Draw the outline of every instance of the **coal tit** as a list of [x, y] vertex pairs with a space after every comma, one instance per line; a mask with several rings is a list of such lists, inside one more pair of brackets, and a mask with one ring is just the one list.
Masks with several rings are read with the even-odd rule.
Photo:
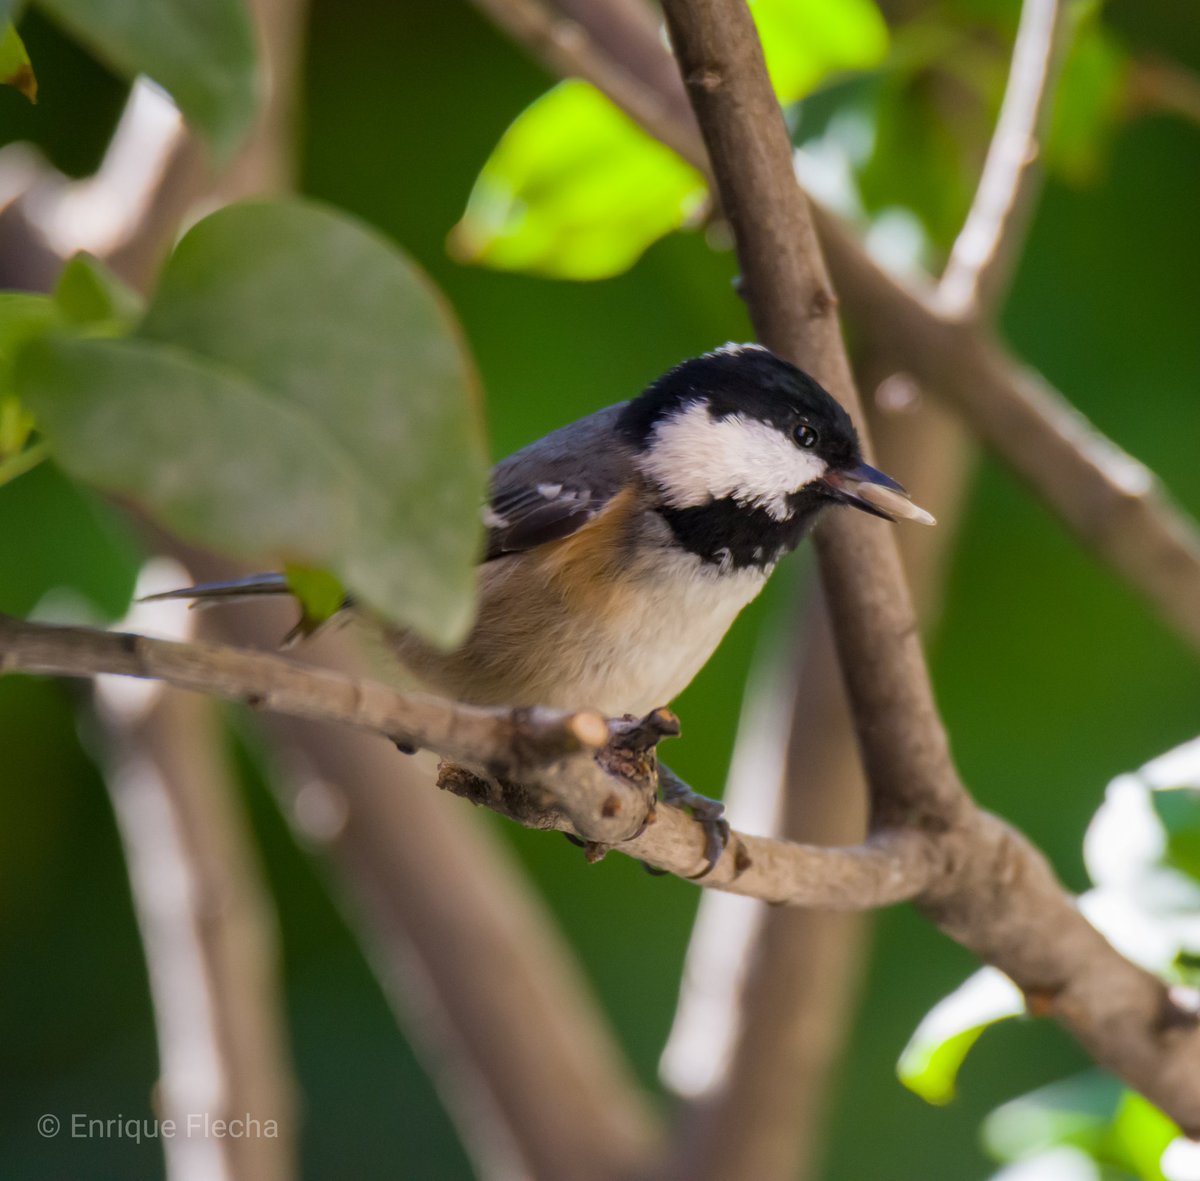
[[[897, 482], [863, 462], [855, 429], [843, 408], [812, 377], [758, 345], [729, 345], [677, 365], [634, 398], [558, 429], [497, 464], [491, 477], [477, 619], [467, 639], [455, 651], [443, 651], [405, 630], [383, 626], [385, 645], [424, 687], [456, 700], [474, 704], [596, 709], [607, 715], [644, 714], [675, 699], [704, 665], [742, 608], [760, 592], [779, 559], [797, 546], [827, 508], [846, 504], [883, 518], [934, 523]], [[282, 575], [258, 575], [248, 579], [169, 592], [171, 597], [211, 598], [287, 591]]]

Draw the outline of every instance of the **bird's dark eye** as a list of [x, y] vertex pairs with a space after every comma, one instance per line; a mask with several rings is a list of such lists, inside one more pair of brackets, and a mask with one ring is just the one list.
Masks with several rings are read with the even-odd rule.
[[802, 423], [795, 427], [793, 434], [794, 439], [798, 446], [807, 449], [815, 448], [819, 440], [818, 432], [811, 426], [806, 423]]

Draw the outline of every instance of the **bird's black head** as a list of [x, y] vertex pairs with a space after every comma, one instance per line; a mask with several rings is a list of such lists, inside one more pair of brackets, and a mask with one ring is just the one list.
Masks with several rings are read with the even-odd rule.
[[903, 516], [933, 520], [911, 503], [899, 484], [863, 463], [857, 434], [847, 412], [812, 377], [758, 345], [731, 345], [677, 365], [626, 406], [618, 427], [635, 450], [638, 469], [659, 501], [659, 510], [681, 544], [706, 560], [739, 567], [769, 565], [801, 541], [823, 508], [845, 502], [887, 519]]

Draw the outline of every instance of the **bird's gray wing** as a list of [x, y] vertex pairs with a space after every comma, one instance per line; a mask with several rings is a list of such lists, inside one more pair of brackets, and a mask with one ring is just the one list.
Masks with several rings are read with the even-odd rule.
[[615, 424], [625, 404], [618, 404], [595, 413], [551, 433], [503, 460], [493, 470], [485, 519], [488, 529], [485, 561], [567, 537], [595, 517], [635, 475], [629, 448], [616, 433]]

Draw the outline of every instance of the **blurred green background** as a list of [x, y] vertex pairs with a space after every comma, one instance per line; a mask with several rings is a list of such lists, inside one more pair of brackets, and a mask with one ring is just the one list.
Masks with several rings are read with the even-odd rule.
[[[630, 394], [678, 359], [750, 332], [733, 287], [734, 261], [691, 231], [658, 241], [628, 274], [595, 283], [567, 283], [460, 266], [444, 247], [482, 165], [512, 118], [547, 89], [550, 79], [460, 0], [428, 5], [318, 0], [312, 11], [299, 148], [302, 190], [371, 221], [413, 253], [443, 288], [459, 314], [483, 376], [493, 454], [499, 457], [553, 427]], [[1197, 733], [1200, 673], [1193, 656], [988, 458], [975, 477], [931, 654], [936, 687], [965, 780], [985, 806], [1011, 819], [1048, 852], [1070, 888], [1084, 888], [1080, 838], [1108, 780]], [[122, 1140], [42, 1141], [34, 1130], [40, 1113], [82, 1110], [149, 1118], [156, 1057], [143, 962], [107, 796], [78, 736], [79, 687], [5, 678], [0, 685], [0, 1033], [4, 1065], [0, 1152], [5, 1177], [159, 1177], [159, 1149]], [[1180, 503], [1200, 515], [1200, 234], [1197, 230], [1200, 126], [1176, 114], [1111, 120], [1083, 165], [1049, 177], [1002, 322], [1007, 340], [1113, 438], [1157, 471]], [[282, 924], [290, 1036], [303, 1097], [302, 1163], [305, 1177], [465, 1177], [468, 1162], [311, 861], [295, 847], [236, 732], [230, 729]], [[894, 1081], [894, 1061], [920, 1016], [974, 966], [966, 954], [903, 908], [879, 915], [868, 988], [840, 1079], [823, 1175], [831, 1181], [986, 1177], [993, 1168], [978, 1145], [979, 1118], [1003, 1100], [1081, 1067], [1084, 1058], [1053, 1026], [1018, 1022], [985, 1038], [968, 1061], [955, 1104], [930, 1108]], [[591, 869], [566, 842], [494, 822], [540, 882], [647, 1086], [654, 1087], [698, 891], [614, 857]], [[26, 613], [53, 587], [74, 587], [111, 617], [122, 612], [137, 554], [131, 532], [111, 509], [46, 466], [0, 490], [0, 611]], [[31, 112], [11, 93], [0, 94], [0, 128], [6, 139], [34, 137], [70, 172], [93, 168], [122, 88], [35, 14], [22, 27], [42, 78], [43, 105]], [[686, 731], [668, 758], [692, 783], [717, 791], [728, 762], [745, 674], [759, 630], [788, 610], [795, 569], [746, 615], [678, 707]], [[879, 207], [915, 200], [939, 249], [939, 225], [961, 216], [937, 173], [977, 162], [978, 140], [937, 155], [915, 88], [890, 82], [863, 108], [896, 119], [918, 111], [872, 179]], [[1123, 0], [1103, 13], [1112, 38], [1133, 56], [1160, 55], [1200, 72], [1200, 24], [1176, 0]], [[1005, 0], [901, 5], [898, 16], [969, 28], [1002, 67], [1017, 8]], [[60, 76], [100, 97], [85, 110], [54, 87]], [[922, 188], [950, 202], [955, 216], [920, 208]], [[920, 497], [921, 472], [896, 472]]]

